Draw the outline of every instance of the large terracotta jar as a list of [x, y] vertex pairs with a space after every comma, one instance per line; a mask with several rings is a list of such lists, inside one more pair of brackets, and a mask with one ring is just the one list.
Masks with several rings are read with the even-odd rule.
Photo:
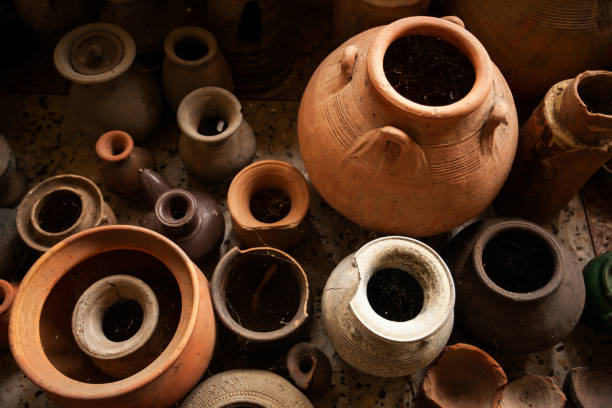
[[[505, 181], [516, 150], [518, 124], [512, 96], [503, 78], [478, 40], [454, 18], [448, 20], [429, 17], [408, 17], [383, 27], [374, 28], [351, 38], [328, 56], [315, 71], [303, 95], [298, 117], [298, 135], [302, 156], [313, 185], [329, 204], [347, 218], [372, 230], [414, 236], [425, 236], [444, 232], [472, 218], [490, 204]], [[453, 62], [440, 64], [439, 59]]]
[[445, 11], [461, 18], [467, 27], [482, 43], [507, 80], [516, 99], [537, 102], [555, 83], [574, 76], [587, 69], [602, 69], [612, 64], [612, 12], [612, 0], [444, 0]]
[[415, 373], [433, 362], [447, 343], [454, 321], [455, 290], [449, 269], [439, 255], [425, 244], [410, 238], [394, 236], [380, 238], [370, 242], [342, 260], [330, 274], [323, 293], [321, 308], [325, 330], [334, 348], [341, 358], [355, 368], [368, 374], [383, 377], [399, 377]]
[[[53, 247], [34, 264], [21, 283], [12, 308], [9, 335], [11, 351], [21, 370], [57, 404], [64, 407], [167, 407], [178, 401], [198, 382], [209, 364], [215, 342], [215, 322], [206, 278], [177, 245], [161, 235], [143, 228], [122, 225], [95, 228], [70, 237]], [[100, 319], [101, 309], [87, 311], [101, 304], [86, 302], [85, 309], [75, 308], [82, 296], [87, 299], [95, 284], [117, 275], [146, 283], [158, 306], [158, 321], [151, 338], [161, 331], [163, 335], [150, 360], [139, 360], [134, 363], [145, 364], [128, 377], [114, 378], [98, 368], [88, 353], [82, 352], [83, 340], [87, 340], [87, 333], [80, 333], [85, 337], [73, 335], [73, 318], [79, 321], [79, 316], [88, 315], [102, 325], [103, 335], [109, 340], [115, 338], [114, 347], [122, 348], [131, 338], [129, 329], [134, 325], [148, 328], [149, 307], [141, 303], [141, 320], [126, 312], [133, 310], [125, 300], [134, 299], [134, 292], [125, 299], [113, 302]], [[104, 303], [116, 295], [105, 289], [94, 297]], [[141, 338], [138, 331], [133, 337]]]
[[457, 313], [458, 321], [469, 335], [490, 347], [505, 351], [523, 353], [538, 351], [551, 347], [563, 339], [574, 329], [582, 313], [585, 301], [585, 288], [580, 267], [574, 254], [555, 236], [538, 225], [523, 220], [507, 218], [498, 218], [477, 222], [465, 228], [451, 241], [445, 255], [457, 288]]

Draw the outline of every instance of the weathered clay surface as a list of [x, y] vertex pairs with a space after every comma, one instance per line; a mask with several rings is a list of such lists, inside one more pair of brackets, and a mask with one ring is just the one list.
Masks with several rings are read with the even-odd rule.
[[609, 386], [612, 384], [612, 367], [578, 367], [569, 371], [567, 375], [563, 386], [568, 402], [568, 407], [573, 408], [578, 408], [605, 407], [612, 406], [612, 387]]
[[565, 407], [566, 399], [563, 393], [550, 377], [530, 375], [521, 378], [503, 386], [498, 392], [495, 398], [494, 408], [532, 408], [536, 407], [561, 408]]

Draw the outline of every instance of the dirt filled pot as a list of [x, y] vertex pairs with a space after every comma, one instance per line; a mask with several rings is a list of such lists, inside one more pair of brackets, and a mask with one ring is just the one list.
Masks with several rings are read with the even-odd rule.
[[[23, 280], [13, 305], [9, 336], [12, 353], [21, 370], [57, 404], [64, 407], [167, 407], [181, 399], [199, 380], [208, 366], [215, 342], [215, 324], [206, 278], [178, 247], [161, 235], [143, 228], [122, 225], [96, 228], [71, 236], [49, 250], [35, 263]], [[113, 378], [98, 369], [88, 354], [81, 351], [72, 332], [72, 315], [79, 300], [94, 283], [116, 274], [125, 275], [140, 279], [153, 291], [159, 306], [159, 317], [152, 340], [161, 330], [163, 341], [156, 350], [151, 361], [138, 361], [146, 366], [127, 378]], [[128, 318], [130, 307], [119, 301], [105, 310], [103, 321], [103, 334], [110, 339], [117, 339], [116, 335], [131, 338], [129, 328], [139, 320]], [[146, 321], [146, 311], [140, 325]]]
[[0, 348], [4, 348], [9, 345], [8, 338], [8, 332], [11, 309], [13, 304], [18, 287], [16, 283], [11, 283], [5, 280], [0, 279]]
[[612, 335], [612, 252], [608, 252], [591, 260], [585, 267], [583, 271], [583, 275], [586, 289], [586, 301], [583, 316], [586, 321], [597, 331], [606, 335]]
[[24, 175], [17, 169], [17, 165], [14, 153], [4, 136], [0, 134], [0, 208], [12, 208], [16, 206], [26, 192], [26, 180]]
[[185, 26], [172, 30], [165, 39], [164, 46], [165, 56], [162, 71], [162, 80], [166, 99], [171, 108], [176, 111], [183, 98], [193, 90], [207, 86], [214, 86], [223, 88], [231, 92], [233, 91], [233, 82], [230, 70], [223, 56], [218, 49], [217, 42], [210, 32], [199, 27]]
[[609, 97], [612, 92], [612, 72], [604, 71], [585, 71], [573, 79], [560, 82], [551, 88], [520, 132], [520, 141], [515, 161], [507, 181], [495, 202], [496, 207], [504, 214], [525, 218], [538, 222], [548, 221], [559, 213], [594, 173], [612, 157], [612, 104]]
[[286, 253], [270, 247], [261, 247], [242, 250], [234, 247], [222, 257], [215, 269], [211, 281], [211, 293], [216, 314], [223, 325], [243, 343], [280, 343], [297, 336], [304, 327], [309, 315], [308, 311], [310, 294], [307, 276], [299, 263]]
[[286, 359], [286, 363], [289, 374], [295, 385], [307, 395], [310, 399], [317, 399], [323, 396], [329, 389], [331, 385], [332, 375], [332, 369], [328, 358], [321, 350], [312, 343], [303, 342], [295, 345], [289, 350]]
[[612, 406], [612, 389], [610, 385], [612, 382], [612, 367], [578, 367], [570, 370], [567, 375], [563, 387], [567, 399], [569, 408], [578, 408], [607, 407]]
[[303, 175], [295, 167], [288, 163], [274, 160], [265, 160], [251, 164], [240, 171], [233, 179], [228, 191], [227, 202], [235, 232], [242, 242], [249, 246], [259, 246], [263, 245], [281, 249], [288, 249], [296, 245], [303, 237], [308, 230], [309, 218], [310, 194], [308, 184]]
[[448, 20], [430, 17], [408, 17], [385, 26], [372, 29], [351, 38], [328, 56], [315, 71], [303, 95], [298, 116], [298, 131], [300, 150], [312, 184], [329, 204], [347, 218], [371, 230], [413, 236], [427, 236], [444, 232], [469, 220], [489, 205], [503, 184], [510, 169], [516, 148], [518, 128], [516, 112], [510, 90], [480, 42], [455, 19]]
[[15, 276], [15, 272], [19, 270], [27, 255], [25, 246], [18, 232], [16, 224], [16, 210], [4, 208], [0, 208], [0, 279], [7, 279], [10, 277]]
[[136, 53], [134, 41], [130, 35], [120, 27], [106, 23], [94, 23], [78, 27], [67, 34], [59, 41], [54, 52], [54, 61], [56, 68], [61, 75], [73, 83], [69, 93], [69, 109], [75, 120], [78, 130], [85, 135], [97, 137], [104, 132], [120, 129], [130, 134], [137, 142], [141, 142], [151, 136], [158, 126], [163, 106], [160, 88], [154, 76], [142, 66], [133, 65]]
[[455, 291], [450, 272], [444, 262], [435, 251], [419, 241], [404, 237], [384, 237], [372, 241], [342, 260], [334, 269], [328, 279], [322, 297], [322, 316], [326, 332], [333, 346], [342, 359], [359, 370], [379, 377], [399, 377], [415, 373], [430, 364], [440, 353], [448, 340], [453, 326], [454, 314]]
[[192, 391], [182, 404], [180, 408], [224, 408], [228, 407], [303, 408], [312, 408], [310, 401], [298, 390], [282, 377], [271, 372], [261, 370], [242, 369], [227, 371], [210, 377]]
[[232, 93], [221, 88], [215, 87], [204, 87], [191, 92], [182, 101], [177, 112], [177, 120], [181, 133], [179, 141], [179, 153], [183, 161], [190, 172], [204, 180], [215, 182], [219, 182], [231, 177], [251, 161], [255, 152], [256, 142], [253, 131], [242, 115], [240, 102]]
[[506, 385], [498, 391], [493, 408], [529, 408], [536, 407], [559, 408], [565, 407], [566, 399], [564, 394], [554, 382], [551, 377], [546, 377], [534, 375], [527, 375]]
[[65, 174], [48, 178], [35, 186], [27, 193], [17, 208], [16, 223], [19, 234], [25, 243], [33, 249], [42, 252], [71, 235], [84, 230], [106, 224], [116, 224], [116, 219], [112, 210], [104, 200], [101, 191], [92, 181], [84, 177], [76, 175]]
[[156, 166], [152, 156], [146, 149], [135, 146], [132, 138], [128, 133], [118, 130], [114, 130], [101, 135], [96, 143], [96, 152], [98, 156], [104, 163], [101, 170], [104, 181], [108, 189], [120, 195], [133, 198], [141, 192], [140, 179], [139, 181], [140, 169], [146, 168], [155, 170]]
[[585, 288], [579, 265], [574, 254], [555, 236], [538, 225], [519, 219], [498, 218], [481, 221], [470, 225], [460, 232], [450, 243], [445, 255], [457, 286], [457, 310], [458, 320], [470, 335], [482, 343], [499, 350], [523, 353], [538, 351], [551, 347], [564, 338], [574, 329], [581, 315], [585, 300]]

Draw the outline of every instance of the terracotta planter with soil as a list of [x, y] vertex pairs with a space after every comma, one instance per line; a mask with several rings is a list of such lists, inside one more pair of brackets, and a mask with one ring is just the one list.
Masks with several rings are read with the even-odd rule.
[[459, 322], [471, 336], [487, 346], [504, 351], [524, 353], [538, 351], [551, 347], [563, 339], [574, 329], [582, 313], [585, 301], [585, 286], [576, 257], [558, 238], [538, 225], [523, 220], [503, 218], [485, 220], [469, 225], [451, 241], [444, 257], [452, 271], [457, 287], [457, 313]]
[[315, 71], [303, 95], [298, 116], [298, 131], [300, 150], [312, 184], [331, 206], [352, 221], [374, 231], [412, 236], [429, 236], [447, 231], [471, 219], [490, 204], [505, 181], [515, 154], [518, 130], [516, 111], [509, 88], [482, 45], [456, 18], [408, 17], [385, 26], [372, 29], [351, 38], [328, 56]]
[[26, 192], [26, 180], [24, 175], [17, 169], [17, 165], [14, 153], [4, 136], [0, 134], [0, 208], [12, 208], [16, 206]]
[[312, 343], [303, 342], [295, 345], [289, 350], [286, 359], [287, 368], [290, 376], [296, 386], [306, 394], [310, 399], [317, 399], [323, 396], [329, 389], [331, 385], [332, 375], [332, 369], [328, 358], [321, 350]]
[[8, 333], [9, 323], [12, 305], [14, 301], [18, 286], [16, 283], [11, 283], [5, 280], [0, 279], [0, 348], [8, 347]]
[[535, 407], [558, 408], [565, 408], [566, 397], [558, 386], [553, 382], [552, 378], [534, 375], [528, 375], [507, 384], [499, 390], [495, 398], [494, 408], [531, 408]]
[[[9, 336], [12, 353], [21, 370], [57, 404], [64, 407], [167, 407], [179, 400], [199, 381], [210, 361], [215, 341], [215, 322], [206, 279], [180, 248], [162, 235], [139, 227], [121, 225], [94, 228], [69, 237], [49, 250], [35, 263], [22, 281], [12, 309]], [[99, 369], [90, 357], [93, 351], [100, 351], [100, 343], [87, 343], [88, 333], [79, 331], [85, 337], [77, 340], [73, 334], [73, 313], [82, 317], [78, 300], [97, 282], [118, 274], [137, 278], [148, 286], [157, 300], [159, 316], [151, 339], [143, 348], [155, 340], [156, 344], [144, 358], [138, 359], [132, 375], [120, 378], [111, 377]], [[126, 302], [114, 302], [111, 291], [102, 290], [102, 304], [107, 305], [102, 321], [102, 340], [107, 339], [120, 348], [133, 337], [141, 341], [139, 331], [133, 332], [134, 326], [145, 326], [149, 315], [147, 307], [142, 307], [142, 322]], [[84, 316], [89, 316], [99, 323], [101, 309], [91, 310], [101, 304], [96, 302], [84, 309]], [[89, 353], [82, 352], [84, 340]]]
[[303, 175], [289, 163], [273, 160], [265, 160], [251, 164], [239, 172], [233, 179], [228, 191], [227, 202], [234, 229], [240, 240], [248, 246], [259, 246], [263, 245], [281, 249], [288, 249], [296, 245], [303, 237], [307, 231], [309, 223], [310, 194], [308, 184]]
[[612, 384], [612, 367], [578, 367], [570, 370], [567, 375], [564, 383], [563, 388], [568, 401], [568, 408], [612, 407], [612, 387], [609, 386]]

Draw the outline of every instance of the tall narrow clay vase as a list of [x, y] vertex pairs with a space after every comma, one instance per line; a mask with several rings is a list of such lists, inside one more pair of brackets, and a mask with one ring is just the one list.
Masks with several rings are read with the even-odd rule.
[[[370, 30], [351, 38], [328, 56], [315, 71], [303, 95], [298, 116], [298, 131], [300, 150], [312, 184], [328, 203], [348, 219], [371, 230], [413, 236], [427, 236], [444, 232], [469, 220], [489, 205], [501, 188], [510, 169], [516, 148], [518, 125], [513, 99], [507, 84], [478, 40], [457, 21], [430, 17], [408, 17], [388, 25]], [[440, 55], [465, 61], [459, 71], [466, 86], [463, 91], [453, 90], [445, 71], [434, 81], [427, 75], [444, 67], [429, 52], [436, 45]], [[411, 80], [416, 92], [410, 94], [418, 103], [402, 95], [393, 88]], [[394, 65], [407, 61], [402, 55], [417, 55], [419, 64], [412, 63], [397, 71]], [[419, 103], [440, 91], [447, 96], [428, 105]], [[403, 68], [420, 70], [425, 79], [416, 76], [402, 77]], [[393, 75], [393, 86], [387, 75]]]
[[610, 95], [612, 91], [612, 72], [604, 71], [585, 71], [573, 79], [563, 81], [552, 87], [521, 130], [517, 155], [509, 177], [495, 203], [497, 208], [505, 214], [525, 218], [539, 222], [546, 221], [557, 215], [593, 174], [612, 157], [612, 106], [610, 106]]
[[564, 383], [563, 388], [567, 398], [568, 408], [576, 408], [607, 407], [612, 405], [612, 389], [610, 385], [612, 382], [612, 367], [577, 367], [570, 370], [567, 375]]
[[[344, 361], [361, 371], [380, 377], [399, 377], [415, 373], [430, 364], [440, 353], [448, 340], [453, 326], [454, 314], [455, 291], [450, 272], [444, 262], [437, 253], [423, 243], [410, 238], [393, 236], [373, 240], [342, 260], [330, 274], [323, 293], [321, 309], [325, 330], [336, 351]], [[396, 320], [386, 319], [385, 308], [375, 311], [373, 304], [383, 302], [390, 311], [395, 306], [417, 305], [417, 293], [407, 297], [393, 291], [393, 283], [402, 280], [413, 279], [420, 288], [420, 310], [415, 309], [414, 317], [407, 319], [403, 317]], [[371, 296], [370, 282], [379, 274], [391, 270], [400, 275], [385, 281], [377, 280], [380, 285], [387, 284], [390, 289], [385, 295]]]
[[177, 121], [181, 131], [179, 142], [179, 153], [184, 163], [191, 173], [207, 181], [220, 182], [232, 176], [251, 161], [255, 152], [256, 142], [253, 131], [242, 115], [240, 102], [233, 94], [224, 89], [216, 87], [204, 87], [191, 92], [182, 101], [177, 112]]
[[223, 56], [218, 49], [217, 42], [211, 33], [199, 27], [185, 26], [172, 30], [165, 39], [164, 46], [165, 56], [162, 71], [162, 78], [165, 95], [168, 102], [172, 109], [176, 111], [183, 98], [193, 90], [207, 86], [214, 86], [223, 88], [229, 91], [233, 91], [233, 82], [230, 70]]
[[583, 317], [594, 329], [603, 334], [612, 335], [612, 252], [608, 252], [591, 260], [585, 267], [583, 271], [583, 275], [586, 289], [586, 302]]
[[259, 246], [263, 245], [281, 249], [287, 249], [293, 247], [302, 239], [308, 228], [309, 218], [310, 194], [308, 184], [303, 175], [289, 163], [273, 160], [264, 160], [252, 164], [246, 167], [235, 176], [230, 185], [227, 197], [227, 202], [235, 232], [243, 243], [249, 246]]
[[8, 346], [8, 336], [9, 320], [12, 306], [17, 290], [17, 285], [4, 280], [0, 279], [0, 348], [4, 348]]
[[121, 195], [132, 198], [136, 196], [141, 192], [140, 179], [140, 169], [156, 169], [155, 163], [152, 156], [146, 149], [135, 146], [132, 137], [127, 133], [119, 130], [115, 130], [102, 134], [96, 143], [96, 152], [98, 156], [104, 163], [101, 169], [102, 176], [108, 189]]
[[519, 219], [498, 218], [481, 221], [466, 227], [451, 241], [445, 255], [457, 287], [457, 310], [458, 320], [472, 337], [493, 348], [513, 352], [525, 353], [542, 350], [552, 346], [567, 336], [577, 324], [583, 310], [585, 299], [584, 283], [576, 257], [558, 238], [538, 225]]
[[152, 135], [159, 123], [162, 109], [161, 90], [154, 76], [143, 67], [138, 65], [133, 65], [136, 53], [134, 41], [130, 35], [120, 27], [106, 23], [94, 23], [78, 27], [67, 34], [60, 40], [54, 51], [54, 61], [56, 68], [61, 75], [72, 82], [69, 97], [69, 108], [73, 115], [79, 131], [86, 135], [96, 137], [107, 131], [118, 129], [128, 132], [137, 142], [141, 142]]
[[12, 209], [0, 208], [0, 279], [7, 279], [15, 274], [25, 259], [26, 253], [26, 248], [18, 232], [16, 224], [16, 210]]
[[43, 252], [67, 237], [83, 230], [103, 225], [116, 223], [116, 218], [111, 208], [104, 202], [102, 194], [98, 187], [90, 180], [82, 176], [66, 174], [51, 177], [39, 183], [28, 192], [21, 202], [17, 209], [16, 222], [19, 234], [25, 243], [34, 250]]
[[[9, 333], [11, 351], [21, 370], [57, 404], [63, 407], [168, 407], [180, 400], [199, 380], [204, 373], [211, 358], [215, 340], [215, 323], [206, 278], [179, 247], [163, 236], [144, 228], [122, 225], [95, 228], [71, 236], [49, 250], [36, 262], [22, 281], [12, 308]], [[151, 288], [159, 304], [159, 322], [154, 331], [165, 331], [165, 343], [156, 349], [153, 361], [127, 378], [113, 378], [98, 369], [87, 354], [81, 351], [72, 333], [72, 315], [79, 298], [97, 281], [117, 274], [128, 275], [139, 279]], [[123, 313], [112, 313], [107, 308], [103, 321], [109, 320], [111, 331], [103, 327], [105, 337], [134, 320], [125, 320]]]
[[26, 180], [24, 175], [17, 169], [17, 165], [14, 153], [4, 136], [0, 134], [0, 208], [11, 208], [16, 206], [26, 192]]

